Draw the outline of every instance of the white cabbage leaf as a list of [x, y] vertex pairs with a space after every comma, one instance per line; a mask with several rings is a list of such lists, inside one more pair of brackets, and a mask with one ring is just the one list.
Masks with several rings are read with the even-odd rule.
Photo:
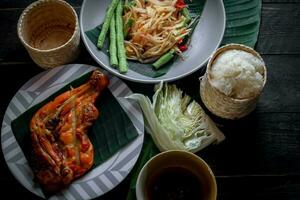
[[186, 150], [194, 153], [204, 148], [213, 143], [218, 143], [224, 140], [225, 137], [215, 124], [203, 110], [197, 102], [192, 100], [188, 95], [183, 95], [183, 92], [174, 85], [169, 85], [162, 82], [155, 86], [155, 93], [153, 97], [153, 104], [148, 97], [141, 94], [132, 94], [126, 98], [137, 100], [144, 114], [146, 131], [151, 135], [156, 145], [161, 151], [172, 150]]

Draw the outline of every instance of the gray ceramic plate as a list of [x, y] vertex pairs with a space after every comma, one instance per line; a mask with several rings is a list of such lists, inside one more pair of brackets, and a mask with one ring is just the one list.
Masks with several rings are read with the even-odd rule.
[[121, 74], [115, 69], [110, 67], [109, 62], [109, 57], [102, 52], [98, 50], [96, 46], [87, 38], [85, 32], [94, 28], [103, 22], [106, 10], [112, 0], [84, 0], [81, 10], [80, 16], [81, 32], [82, 38], [86, 47], [93, 58], [102, 66], [110, 72], [119, 77], [136, 82], [151, 83], [156, 83], [160, 81], [171, 81], [179, 79], [196, 71], [202, 67], [207, 61], [211, 55], [219, 46], [222, 40], [224, 34], [226, 19], [224, 6], [222, 0], [207, 0], [200, 20], [193, 34], [191, 44], [189, 50], [185, 52], [186, 60], [182, 61], [179, 59], [173, 64], [167, 74], [157, 78], [148, 77], [135, 72], [129, 69], [126, 74]]

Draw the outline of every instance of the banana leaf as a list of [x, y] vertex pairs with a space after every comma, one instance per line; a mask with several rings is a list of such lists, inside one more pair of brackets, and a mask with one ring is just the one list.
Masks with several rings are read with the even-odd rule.
[[[117, 100], [108, 89], [105, 89], [99, 97], [95, 104], [99, 111], [100, 115], [89, 130], [88, 135], [94, 147], [94, 168], [101, 164], [123, 147], [130, 143], [135, 138], [138, 136], [137, 130]], [[22, 114], [11, 123], [12, 131], [26, 158], [30, 166], [34, 169], [34, 165], [35, 159], [32, 153], [29, 124], [33, 115], [35, 114], [37, 110], [60, 94], [68, 90], [72, 87], [74, 88], [79, 86], [86, 82], [90, 77], [92, 72], [89, 72], [68, 84], [43, 101], [35, 105]]]
[[261, 14], [261, 0], [224, 0], [225, 9], [226, 13], [226, 28], [224, 36], [222, 43], [223, 45], [231, 43], [238, 43], [243, 44], [249, 46], [253, 48], [257, 41], [259, 31]]
[[135, 192], [136, 184], [138, 176], [139, 173], [147, 161], [151, 158], [159, 153], [159, 151], [157, 147], [155, 145], [150, 135], [146, 134], [145, 134], [143, 147], [140, 155], [137, 162], [132, 170], [132, 171], [130, 174], [130, 186], [129, 191], [127, 195], [127, 200], [131, 200], [136, 199], [135, 196]]

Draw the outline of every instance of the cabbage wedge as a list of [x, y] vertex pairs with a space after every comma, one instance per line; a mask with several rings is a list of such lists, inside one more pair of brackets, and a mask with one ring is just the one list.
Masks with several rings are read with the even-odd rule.
[[191, 99], [188, 95], [183, 95], [183, 92], [174, 85], [170, 85], [162, 83], [155, 86], [155, 93], [153, 97], [153, 102], [151, 102], [149, 98], [141, 94], [132, 94], [126, 98], [137, 100], [142, 108], [144, 115], [146, 132], [147, 132], [152, 136], [153, 140], [160, 151], [173, 150], [186, 150], [194, 153], [204, 148], [213, 143], [218, 143], [224, 140], [225, 137], [215, 124], [203, 110], [199, 104]]

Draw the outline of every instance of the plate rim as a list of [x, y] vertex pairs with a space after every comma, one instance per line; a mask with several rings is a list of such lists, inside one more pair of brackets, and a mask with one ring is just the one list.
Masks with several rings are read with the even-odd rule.
[[152, 79], [150, 80], [145, 80], [141, 78], [138, 78], [130, 77], [125, 74], [121, 74], [120, 72], [116, 71], [113, 70], [112, 67], [105, 65], [94, 53], [89, 47], [88, 40], [89, 40], [85, 34], [85, 32], [82, 25], [83, 23], [83, 11], [86, 5], [86, 2], [88, 2], [88, 0], [83, 0], [82, 5], [80, 11], [80, 20], [79, 18], [80, 26], [80, 32], [82, 37], [81, 37], [86, 48], [89, 53], [98, 64], [106, 70], [113, 74], [114, 75], [129, 81], [140, 83], [153, 84], [158, 83], [162, 81], [169, 82], [181, 79], [187, 76], [192, 74], [203, 67], [207, 62], [210, 58], [212, 54], [216, 51], [221, 44], [222, 41], [225, 33], [226, 23], [226, 14], [224, 4], [222, 0], [218, 0], [221, 6], [222, 11], [222, 15], [224, 16], [222, 23], [223, 25], [223, 29], [220, 37], [216, 47], [213, 50], [210, 56], [207, 57], [203, 62], [198, 65], [193, 69], [192, 70], [178, 76], [169, 78], [163, 78], [157, 77], [159, 78], [154, 78], [148, 77]]
[[[11, 129], [11, 122], [28, 109], [36, 104], [35, 99], [32, 99], [31, 103], [24, 107], [25, 111], [20, 111], [20, 113], [16, 115], [14, 119], [10, 119], [8, 115], [8, 110], [11, 109], [11, 106], [14, 100], [20, 91], [24, 91], [22, 88], [30, 82], [35, 83], [42, 77], [54, 69], [50, 69], [41, 72], [33, 76], [22, 85], [14, 95], [7, 106], [3, 119], [1, 126], [1, 147], [3, 156], [7, 166], [14, 177], [20, 184], [33, 194], [34, 194], [40, 197], [45, 198], [44, 194], [41, 192], [41, 188], [34, 182], [32, 181], [33, 185], [27, 185], [32, 183], [27, 180], [33, 178], [32, 168], [30, 167], [26, 158]], [[139, 142], [136, 146], [137, 152], [135, 156], [130, 160], [130, 165], [124, 176], [114, 184], [114, 182], [104, 193], [99, 186], [99, 190], [103, 192], [94, 192], [96, 195], [86, 198], [80, 195], [72, 196], [76, 199], [90, 199], [98, 197], [103, 195], [111, 190], [121, 183], [129, 174], [136, 163], [142, 149], [144, 138], [144, 124], [142, 124], [142, 130], [138, 130], [136, 126], [134, 125], [137, 129], [138, 135], [135, 139], [121, 149], [109, 158], [106, 161], [90, 171], [88, 172], [90, 173], [97, 170], [112, 158], [116, 157], [114, 161], [101, 173], [99, 173], [94, 177], [90, 179], [85, 180], [85, 175], [76, 180], [67, 188], [49, 197], [51, 199], [59, 199], [62, 192], [69, 193], [71, 192], [67, 191], [73, 186], [77, 185], [83, 182], [88, 182], [93, 179], [98, 178], [108, 171], [111, 172], [118, 156], [124, 152], [133, 144]], [[7, 156], [8, 153], [5, 152], [4, 142], [8, 140], [2, 140], [5, 134], [11, 135], [12, 143], [16, 143], [16, 147], [14, 149], [20, 150], [21, 158], [16, 161], [11, 162]], [[87, 64], [76, 64], [72, 64], [62, 65], [57, 67], [58, 71], [61, 69], [68, 68], [67, 72], [72, 68], [76, 66], [80, 69], [86, 68], [83, 73], [87, 73], [99, 67]], [[110, 80], [115, 79], [116, 84], [125, 85], [125, 88], [131, 93], [132, 93], [131, 89], [127, 85], [127, 84], [117, 77], [110, 74], [103, 69], [100, 70], [109, 76]], [[18, 171], [11, 165], [21, 165], [29, 169], [30, 175], [25, 177], [21, 177], [16, 173], [21, 173], [20, 170]], [[118, 99], [121, 96], [115, 96], [114, 91], [110, 88], [111, 84], [108, 87], [130, 119], [132, 122], [132, 120], [123, 106]], [[81, 76], [78, 76], [74, 78], [70, 74], [69, 78], [72, 77], [72, 80], [62, 80], [57, 84], [64, 84], [69, 83]], [[24, 163], [17, 163], [20, 159], [25, 159]], [[8, 116], [8, 123], [4, 120]], [[142, 113], [139, 107], [138, 113]], [[4, 132], [7, 127], [8, 131], [4, 133]], [[54, 86], [47, 87], [46, 90]], [[143, 123], [143, 115], [141, 115], [142, 121]], [[64, 198], [68, 199], [65, 194]], [[57, 87], [61, 88], [62, 86]], [[128, 104], [133, 105], [129, 103], [129, 101]], [[42, 94], [43, 92], [39, 93]]]

